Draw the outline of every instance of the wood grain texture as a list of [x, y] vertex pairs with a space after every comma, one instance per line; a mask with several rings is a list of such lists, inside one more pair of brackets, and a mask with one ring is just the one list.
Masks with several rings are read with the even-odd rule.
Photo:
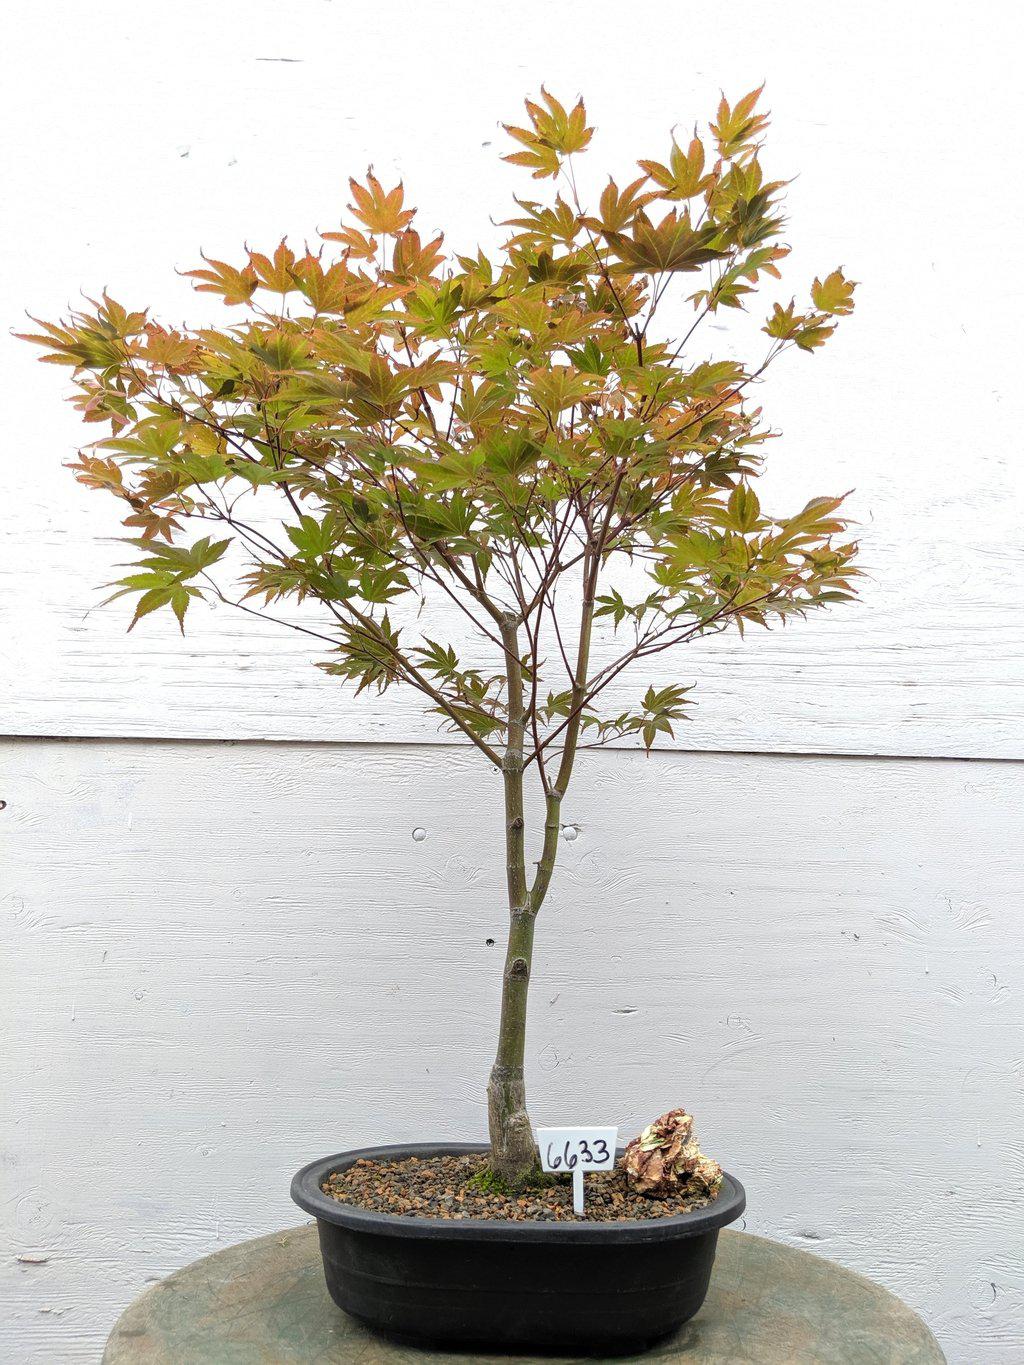
[[[17, 212], [5, 215], [0, 297], [5, 317], [58, 314], [84, 287], [198, 323], [226, 312], [174, 274], [206, 252], [235, 260], [243, 242], [271, 246], [287, 231], [297, 243], [335, 222], [345, 200], [344, 177], [373, 161], [382, 176], [404, 175], [411, 201], [461, 249], [501, 239], [489, 221], [531, 182], [499, 160], [497, 121], [514, 116], [526, 89], [585, 90], [600, 137], [580, 167], [587, 185], [667, 147], [670, 127], [712, 112], [721, 86], [735, 95], [767, 80], [774, 121], [768, 151], [772, 173], [799, 174], [789, 192], [794, 246], [785, 288], [803, 290], [813, 275], [841, 261], [860, 283], [857, 314], [823, 355], [789, 357], [763, 391], [767, 416], [785, 435], [773, 449], [764, 505], [784, 511], [849, 487], [871, 576], [861, 605], [763, 637], [720, 639], [658, 663], [654, 680], [696, 682], [700, 709], [677, 743], [699, 749], [1024, 757], [1020, 435], [1024, 414], [1021, 272], [1001, 271], [998, 287], [982, 284], [972, 262], [995, 259], [1020, 232], [1023, 192], [990, 128], [1017, 124], [1016, 50], [995, 17], [981, 31], [962, 5], [933, 4], [927, 26], [880, 3], [862, 3], [823, 25], [805, 2], [774, 8], [744, 0], [722, 16], [660, 1], [644, 5], [643, 44], [608, 41], [621, 16], [605, 1], [485, 6], [450, 0], [443, 10], [392, 0], [364, 9], [304, 0], [286, 29], [270, 0], [181, 1], [171, 25], [125, 0], [109, 0], [98, 10], [37, 0], [7, 42], [2, 183]], [[8, 393], [3, 470], [9, 515], [0, 554], [0, 630], [19, 645], [0, 656], [0, 731], [31, 734], [434, 740], [414, 693], [358, 702], [310, 665], [303, 639], [199, 610], [184, 643], [172, 622], [148, 621], [128, 639], [123, 605], [87, 615], [116, 558], [114, 509], [77, 487], [59, 465], [89, 433], [60, 399], [62, 376], [4, 334], [0, 340]], [[103, 174], [68, 131], [86, 118], [90, 128], [117, 127], [116, 167]], [[381, 99], [378, 62], [342, 60], [340, 53], [375, 52], [397, 32], [403, 37], [388, 59], [400, 96]], [[971, 185], [999, 185], [979, 213], [949, 207], [951, 167]], [[649, 678], [637, 676], [607, 697], [616, 706], [642, 693]], [[439, 83], [461, 28], [457, 80]], [[46, 71], [47, 117], [37, 116], [39, 72]], [[725, 353], [727, 332], [709, 330], [711, 351]], [[117, 81], [95, 79], [115, 59]], [[126, 119], [125, 109], [165, 112]]]
[[[467, 756], [430, 747], [23, 741], [0, 745], [3, 957], [3, 1302], [0, 1357], [20, 1365], [94, 1361], [119, 1311], [150, 1282], [209, 1251], [295, 1222], [287, 1181], [312, 1156], [369, 1142], [481, 1137], [504, 929], [497, 778]], [[1019, 1182], [1024, 1102], [1020, 1007], [1024, 986], [1024, 929], [1019, 912], [1024, 767], [1010, 763], [660, 754], [649, 758], [622, 752], [589, 756], [565, 812], [560, 867], [539, 927], [528, 1056], [534, 1122], [608, 1121], [627, 1134], [677, 1102], [696, 1112], [701, 1143], [748, 1185], [747, 1229], [829, 1257], [884, 1284], [927, 1320], [955, 1365], [1010, 1365], [1024, 1354]]]

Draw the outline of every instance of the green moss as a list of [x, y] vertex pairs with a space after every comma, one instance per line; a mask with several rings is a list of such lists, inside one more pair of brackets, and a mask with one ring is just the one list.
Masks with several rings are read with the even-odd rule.
[[546, 1188], [558, 1182], [554, 1175], [537, 1170], [521, 1185], [514, 1187], [487, 1166], [470, 1178], [466, 1183], [466, 1188], [487, 1195], [500, 1195], [510, 1197], [515, 1197], [529, 1190]]

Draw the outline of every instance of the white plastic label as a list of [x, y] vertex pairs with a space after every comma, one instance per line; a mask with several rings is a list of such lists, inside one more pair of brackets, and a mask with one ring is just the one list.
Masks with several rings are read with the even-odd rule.
[[541, 1128], [536, 1129], [542, 1167], [545, 1172], [571, 1172], [573, 1177], [573, 1211], [580, 1215], [583, 1211], [583, 1176], [586, 1171], [609, 1170], [615, 1166], [617, 1135], [617, 1127], [575, 1127]]

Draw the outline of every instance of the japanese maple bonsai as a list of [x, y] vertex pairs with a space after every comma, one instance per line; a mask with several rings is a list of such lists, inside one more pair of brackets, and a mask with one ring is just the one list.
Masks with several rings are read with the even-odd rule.
[[[562, 806], [582, 747], [635, 738], [648, 749], [687, 715], [690, 688], [669, 677], [639, 688], [633, 705], [604, 709], [609, 687], [627, 667], [731, 626], [766, 625], [850, 598], [853, 552], [835, 496], [817, 497], [788, 518], [768, 515], [753, 490], [769, 431], [749, 397], [782, 353], [819, 349], [852, 306], [853, 285], [838, 268], [812, 284], [808, 306], [775, 301], [766, 320], [764, 353], [749, 363], [695, 353], [701, 323], [747, 307], [784, 258], [781, 183], [763, 175], [758, 90], [733, 105], [722, 98], [707, 141], [672, 142], [665, 161], [641, 159], [637, 178], [608, 182], [592, 204], [578, 191], [574, 160], [592, 141], [583, 102], [569, 109], [547, 92], [526, 104], [526, 127], [507, 127], [518, 148], [505, 159], [554, 184], [547, 199], [519, 198], [500, 252], [447, 255], [441, 235], [420, 236], [400, 184], [386, 190], [372, 173], [351, 185], [351, 219], [321, 235], [328, 246], [298, 254], [283, 241], [270, 256], [250, 249], [238, 265], [210, 259], [188, 274], [242, 317], [222, 328], [177, 329], [104, 298], [30, 338], [47, 347], [45, 359], [71, 367], [83, 419], [112, 428], [72, 464], [80, 482], [121, 499], [135, 561], [113, 595], [136, 598], [132, 625], [165, 608], [183, 625], [192, 602], [208, 597], [306, 633], [324, 670], [361, 690], [408, 686], [501, 776], [509, 925], [496, 1053], [487, 1089], [492, 1170], [511, 1188], [529, 1180], [538, 1167], [524, 1084], [524, 1043], [535, 926], [555, 869]], [[680, 335], [664, 335], [665, 295], [682, 281], [693, 313]], [[527, 849], [526, 780], [539, 784], [544, 814], [532, 871]], [[438, 639], [419, 624], [424, 599], [466, 630]], [[613, 650], [592, 663], [595, 630], [617, 637]]]

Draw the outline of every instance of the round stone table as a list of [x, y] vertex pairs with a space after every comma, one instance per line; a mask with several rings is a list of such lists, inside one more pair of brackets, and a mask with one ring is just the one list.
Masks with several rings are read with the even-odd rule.
[[[485, 1356], [420, 1350], [386, 1342], [343, 1313], [330, 1300], [324, 1284], [315, 1224], [232, 1246], [187, 1267], [149, 1289], [123, 1313], [108, 1341], [102, 1365], [397, 1365], [449, 1362], [453, 1365], [499, 1365], [514, 1360], [554, 1365], [568, 1357]], [[662, 1362], [682, 1360], [695, 1365], [798, 1365], [942, 1365], [944, 1358], [930, 1331], [898, 1299], [866, 1279], [821, 1258], [752, 1235], [723, 1230], [708, 1297], [701, 1311], [672, 1337], [636, 1360]]]

